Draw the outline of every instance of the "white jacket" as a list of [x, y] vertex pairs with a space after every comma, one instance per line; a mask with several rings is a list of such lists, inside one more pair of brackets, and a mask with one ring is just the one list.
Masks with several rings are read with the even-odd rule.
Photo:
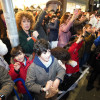
[[8, 50], [6, 45], [1, 41], [3, 40], [0, 40], [0, 65], [4, 67], [5, 67], [5, 69], [9, 70], [9, 66], [7, 62], [6, 62], [3, 57], [6, 53], [7, 55]]
[[92, 26], [92, 27], [96, 27], [95, 26], [97, 22], [97, 20], [95, 16], [91, 17], [93, 18], [90, 18], [89, 24], [93, 25]]
[[0, 40], [0, 56], [5, 56], [3, 55], [7, 54], [8, 50], [7, 46], [1, 41], [3, 40]]

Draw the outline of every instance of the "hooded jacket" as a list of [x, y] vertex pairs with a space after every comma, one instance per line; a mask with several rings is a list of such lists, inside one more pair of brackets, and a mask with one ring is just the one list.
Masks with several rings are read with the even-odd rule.
[[63, 80], [64, 74], [65, 76], [65, 71], [58, 63], [57, 59], [52, 56], [51, 55], [52, 61], [52, 62], [48, 68], [46, 68], [46, 66], [42, 63], [38, 57], [39, 56], [35, 56], [33, 63], [29, 66], [27, 74], [27, 77], [25, 82], [27, 87], [29, 91], [36, 93], [40, 93], [41, 87], [45, 86], [47, 82], [47, 81], [52, 80], [53, 81], [57, 78], [61, 80]]

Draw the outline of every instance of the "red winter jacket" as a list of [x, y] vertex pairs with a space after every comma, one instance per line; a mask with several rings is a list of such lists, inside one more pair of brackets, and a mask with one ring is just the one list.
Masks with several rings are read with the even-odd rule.
[[[14, 69], [14, 64], [10, 64], [9, 66], [10, 70], [9, 71], [9, 75], [11, 76], [12, 80], [19, 78], [21, 78], [25, 81], [28, 68], [33, 61], [33, 59], [29, 60], [29, 59], [30, 58], [25, 56], [26, 60], [26, 65], [25, 67], [24, 63], [20, 62], [21, 65], [19, 73], [16, 73]], [[26, 92], [26, 91], [21, 81], [19, 81], [18, 83], [17, 81], [18, 92], [21, 93], [25, 94]], [[18, 61], [13, 60], [16, 62]]]
[[66, 67], [66, 73], [69, 74], [75, 73], [79, 71], [79, 58], [78, 51], [81, 47], [83, 43], [83, 41], [78, 44], [76, 42], [72, 44], [68, 50], [69, 54], [70, 52], [71, 60], [73, 60], [77, 62], [77, 65], [74, 67], [70, 66], [72, 65], [67, 64], [65, 65]]

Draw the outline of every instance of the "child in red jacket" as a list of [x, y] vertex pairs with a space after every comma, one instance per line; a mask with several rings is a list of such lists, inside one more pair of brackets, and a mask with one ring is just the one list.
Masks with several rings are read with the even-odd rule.
[[81, 36], [80, 35], [76, 42], [72, 41], [75, 43], [67, 44], [67, 46], [63, 48], [59, 47], [58, 47], [51, 49], [51, 53], [54, 57], [58, 59], [58, 63], [60, 61], [61, 66], [66, 70], [66, 75], [64, 76], [64, 80], [60, 86], [59, 87], [60, 90], [62, 90], [66, 91], [76, 80], [80, 75], [82, 73], [79, 73], [79, 58], [78, 51], [81, 47], [84, 41], [83, 42], [83, 37]]
[[83, 42], [83, 37], [81, 36], [80, 35], [76, 42], [72, 43], [68, 50], [68, 51], [70, 54], [71, 60], [70, 60], [65, 64], [66, 68], [66, 72], [68, 76], [70, 76], [75, 73], [79, 72], [79, 57], [78, 50], [81, 48], [84, 41]]
[[[33, 61], [33, 59], [34, 58], [30, 57], [25, 56], [25, 55], [21, 47], [19, 46], [12, 48], [11, 52], [12, 60], [11, 58], [12, 62], [10, 63], [13, 63], [9, 65], [10, 70], [9, 71], [9, 75], [11, 76], [12, 80], [19, 78], [21, 78], [25, 81], [28, 68]], [[25, 95], [27, 95], [26, 92], [26, 91], [21, 81], [19, 81], [18, 83], [17, 81], [18, 92], [23, 94], [23, 100], [30, 100], [27, 98], [29, 97]]]
[[[64, 47], [64, 49], [60, 48], [57, 47], [51, 50], [51, 52], [57, 59], [62, 61], [65, 65], [66, 69], [66, 73], [69, 77], [70, 76], [75, 73], [79, 72], [79, 58], [78, 51], [81, 47], [83, 43], [83, 37], [81, 36], [80, 35], [76, 42], [72, 43], [69, 48], [68, 46]], [[70, 55], [70, 57], [67, 56]], [[65, 49], [67, 50], [64, 50]]]

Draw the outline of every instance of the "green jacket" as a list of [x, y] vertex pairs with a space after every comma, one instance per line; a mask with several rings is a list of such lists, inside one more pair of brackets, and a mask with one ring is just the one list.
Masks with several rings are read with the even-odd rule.
[[[32, 54], [33, 52], [33, 48], [34, 42], [31, 38], [29, 41], [27, 41], [28, 35], [22, 30], [18, 32], [19, 34], [19, 38], [20, 44], [26, 54]], [[29, 35], [31, 36], [31, 31], [29, 31]]]

